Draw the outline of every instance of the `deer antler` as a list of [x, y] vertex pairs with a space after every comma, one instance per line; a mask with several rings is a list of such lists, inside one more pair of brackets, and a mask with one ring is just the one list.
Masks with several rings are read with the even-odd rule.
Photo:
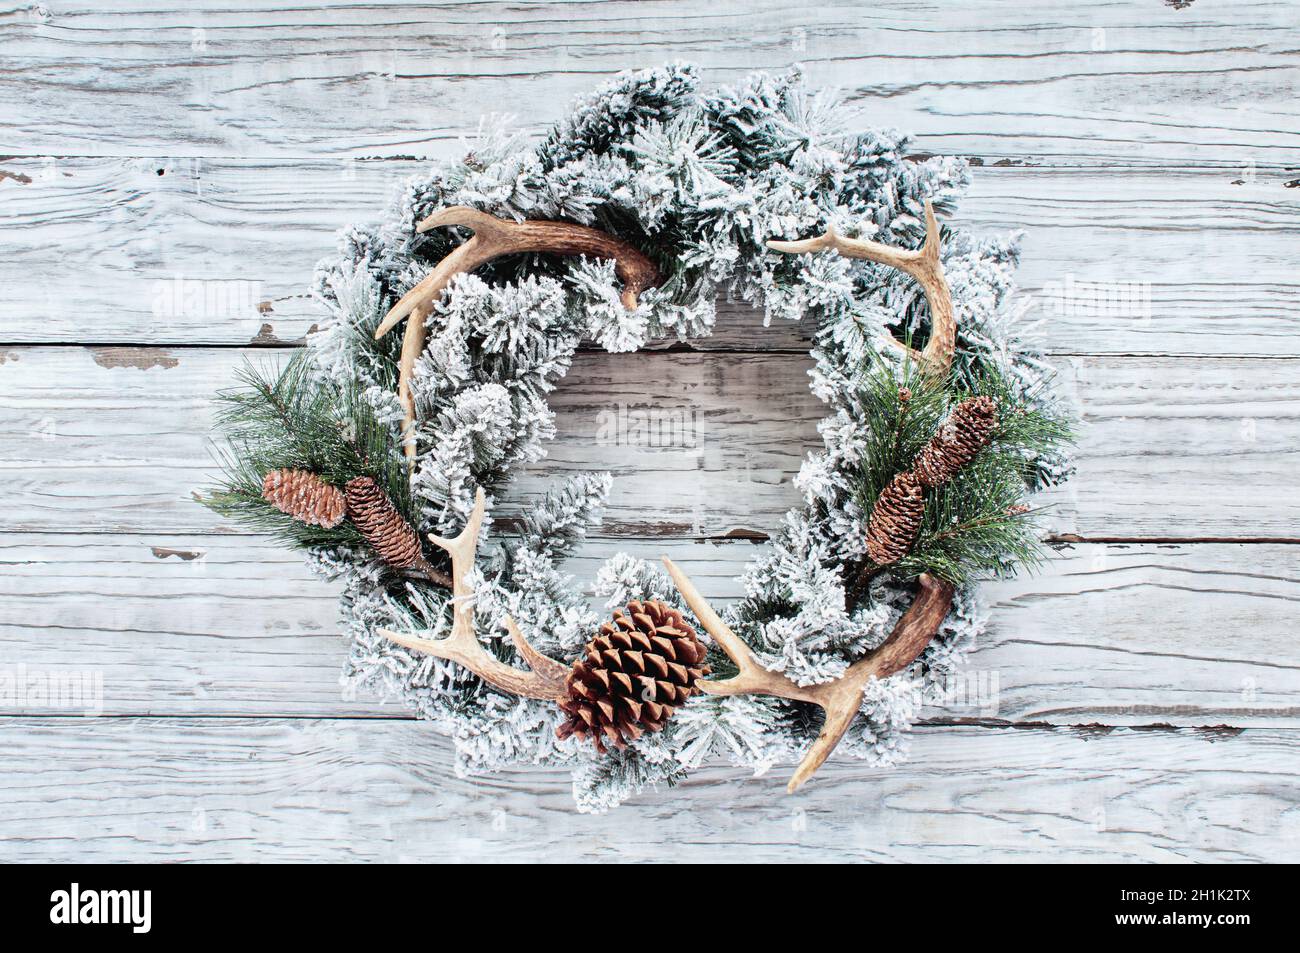
[[895, 344], [909, 354], [923, 369], [945, 378], [951, 366], [955, 347], [956, 324], [950, 290], [943, 273], [940, 257], [939, 229], [930, 199], [926, 199], [924, 204], [926, 221], [926, 238], [921, 250], [901, 249], [874, 241], [840, 237], [831, 226], [823, 235], [800, 241], [767, 241], [767, 247], [775, 251], [791, 254], [806, 254], [833, 249], [844, 257], [874, 261], [900, 270], [915, 278], [922, 288], [930, 307], [932, 329], [925, 349], [919, 352], [894, 339]]
[[480, 488], [477, 492], [473, 510], [462, 532], [452, 540], [430, 535], [431, 542], [450, 553], [452, 564], [454, 618], [451, 634], [437, 641], [384, 629], [377, 630], [393, 642], [462, 665], [496, 687], [510, 694], [545, 700], [558, 700], [566, 696], [564, 681], [570, 670], [567, 666], [540, 653], [526, 639], [512, 618], [506, 616], [504, 623], [518, 651], [532, 671], [517, 669], [491, 655], [477, 639], [474, 629], [473, 591], [468, 582], [468, 576], [474, 565], [475, 553], [485, 509], [484, 491]]
[[416, 448], [410, 432], [415, 418], [414, 399], [409, 388], [416, 359], [424, 350], [427, 334], [425, 319], [455, 275], [473, 271], [497, 257], [524, 252], [543, 252], [560, 255], [582, 255], [615, 261], [616, 273], [624, 285], [621, 301], [630, 311], [637, 306], [639, 293], [658, 284], [661, 279], [656, 265], [634, 246], [596, 229], [566, 222], [550, 221], [511, 222], [462, 205], [445, 208], [418, 223], [417, 232], [454, 225], [472, 228], [474, 236], [444, 257], [435, 268], [392, 307], [374, 333], [378, 340], [409, 314], [399, 361], [399, 399], [405, 411], [404, 447], [408, 460], [413, 460]]
[[952, 584], [926, 574], [919, 577], [920, 591], [885, 642], [851, 665], [840, 679], [829, 683], [801, 686], [781, 674], [764, 669], [754, 658], [748, 646], [718, 616], [679, 567], [665, 556], [663, 561], [678, 591], [706, 630], [739, 668], [737, 676], [721, 681], [700, 680], [697, 684], [706, 692], [714, 695], [763, 694], [815, 704], [825, 709], [825, 720], [821, 731], [790, 780], [787, 789], [791, 794], [805, 783], [823, 763], [847, 731], [862, 702], [865, 686], [871, 677], [883, 678], [909, 666], [931, 641], [951, 607], [954, 591]]

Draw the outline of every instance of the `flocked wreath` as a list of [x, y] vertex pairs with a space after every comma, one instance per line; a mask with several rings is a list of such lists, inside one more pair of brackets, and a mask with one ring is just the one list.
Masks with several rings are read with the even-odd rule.
[[[926, 680], [943, 682], [985, 624], [974, 581], [1039, 559], [1041, 531], [1026, 496], [1067, 476], [1067, 425], [1050, 387], [1051, 371], [1019, 337], [1011, 294], [1016, 244], [937, 225], [967, 183], [960, 159], [907, 157], [907, 139], [887, 130], [844, 135], [834, 96], [806, 91], [797, 72], [705, 91], [691, 65], [624, 74], [584, 99], [538, 143], [489, 123], [470, 152], [412, 179], [381, 226], [345, 230], [338, 255], [320, 265], [313, 288], [332, 316], [298, 357], [274, 374], [248, 367], [241, 387], [223, 395], [226, 477], [206, 502], [309, 550], [314, 567], [343, 583], [340, 613], [352, 646], [344, 678], [397, 694], [455, 742], [458, 772], [477, 774], [517, 762], [572, 764], [578, 807], [598, 811], [716, 756], [760, 770], [802, 758], [789, 787], [804, 783], [833, 750], [886, 765], [899, 759]], [[501, 532], [484, 520], [517, 464], [540, 459], [555, 427], [546, 399], [584, 341], [621, 353], [668, 334], [685, 341], [710, 333], [720, 293], [751, 303], [770, 320], [804, 320], [814, 327], [812, 391], [827, 404], [823, 451], [809, 455], [795, 481], [804, 499], [745, 573], [743, 601], [717, 614], [678, 567], [620, 553], [599, 570], [594, 589], [615, 612], [603, 620], [560, 566], [598, 518], [612, 478], [599, 472], [561, 480]]]

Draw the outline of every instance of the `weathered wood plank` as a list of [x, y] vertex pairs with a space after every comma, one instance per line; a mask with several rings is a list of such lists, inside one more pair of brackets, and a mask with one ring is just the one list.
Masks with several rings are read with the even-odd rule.
[[[310, 576], [298, 556], [261, 537], [142, 535], [14, 534], [0, 542], [0, 673], [24, 673], [70, 689], [60, 697], [29, 691], [1, 706], [4, 714], [79, 714], [89, 710], [113, 715], [406, 717], [406, 711], [337, 685], [346, 650], [335, 623], [335, 587]], [[1038, 576], [987, 584], [994, 623], [948, 698], [933, 698], [925, 718], [1060, 724], [1300, 726], [1300, 660], [1292, 629], [1300, 588], [1293, 545], [1070, 545]], [[665, 552], [682, 565], [708, 598], [722, 604], [743, 594], [738, 577], [759, 547], [745, 543], [594, 539], [565, 567], [587, 592], [602, 561], [621, 550], [652, 559]], [[103, 689], [93, 697], [70, 690], [82, 684]]]
[[1111, 732], [1108, 736], [1062, 730], [951, 728], [917, 730], [911, 763], [885, 771], [832, 761], [798, 797], [786, 797], [780, 772], [754, 780], [731, 768], [706, 769], [674, 789], [643, 794], [606, 816], [583, 816], [572, 810], [567, 771], [517, 769], [477, 782], [455, 779], [447, 746], [424, 726], [409, 722], [103, 719], [0, 719], [7, 768], [0, 803], [0, 841], [8, 861], [319, 861], [323, 860], [516, 861], [664, 860], [667, 844], [675, 861], [1154, 861], [1296, 861], [1300, 856], [1300, 792], [1285, 769], [1300, 753], [1300, 733], [1254, 729], [1235, 736], [1189, 730]]
[[755, 68], [780, 69], [802, 61], [814, 83], [844, 87], [857, 123], [914, 128], [924, 149], [989, 157], [1008, 156], [1071, 162], [1113, 158], [1163, 165], [1177, 161], [1288, 162], [1300, 142], [1293, 93], [1300, 70], [1288, 5], [1244, 0], [1228, 5], [1117, 4], [1112, 2], [918, 4], [901, 0], [867, 5], [845, 0], [795, 8], [779, 0], [734, 0], [706, 5], [678, 0], [647, 5], [631, 2], [352, 4], [324, 0], [297, 6], [204, 2], [176, 6], [139, 0], [63, 10], [58, 5], [14, 8], [1, 22], [0, 94], [11, 112], [0, 148], [15, 154], [228, 156], [232, 155], [419, 154], [443, 151], [476, 126], [479, 114], [509, 108], [538, 126], [559, 117], [570, 99], [619, 69], [683, 58], [699, 62], [709, 81], [733, 80]]
[[[734, 532], [770, 532], [797, 497], [790, 481], [806, 451], [819, 443], [814, 428], [824, 409], [806, 390], [808, 359], [802, 354], [598, 354], [582, 354], [552, 399], [560, 433], [543, 463], [522, 470], [508, 501], [528, 500], [558, 473], [604, 467], [617, 476], [606, 517], [619, 535], [719, 536]], [[1054, 528], [1088, 537], [1201, 537], [1293, 539], [1300, 514], [1300, 501], [1291, 493], [1300, 434], [1300, 387], [1292, 360], [1099, 358], [1064, 360], [1063, 381], [1078, 390], [1084, 413], [1077, 476], [1055, 499]], [[0, 383], [6, 398], [0, 411], [0, 500], [11, 531], [188, 532], [230, 528], [189, 498], [214, 475], [208, 442], [214, 391], [231, 385], [233, 371], [246, 354], [232, 349], [84, 348], [5, 348]]]
[[[407, 717], [405, 710], [339, 688], [338, 679], [347, 650], [336, 622], [337, 587], [308, 573], [301, 556], [262, 537], [211, 535], [204, 536], [42, 535], [13, 534], [0, 540], [0, 673], [23, 669], [53, 685], [55, 679], [101, 678], [102, 698], [89, 700], [73, 692], [48, 700], [31, 693], [0, 709], [8, 714], [34, 707], [44, 713], [96, 711], [112, 714], [162, 713], [195, 716], [243, 714]], [[753, 552], [753, 545], [703, 546], [681, 541], [646, 541], [645, 556], [668, 553], [691, 571], [711, 595], [735, 595], [741, 559], [719, 560], [717, 552]], [[629, 543], [602, 540], [593, 542], [569, 570], [589, 586], [599, 565]]]
[[[981, 672], [998, 681], [996, 716], [1025, 722], [1182, 725], [1257, 724], [1261, 715], [1272, 725], [1299, 726], [1300, 655], [1292, 631], [1300, 590], [1295, 545], [1137, 544], [1070, 546], [1038, 574], [985, 584], [984, 594], [993, 608], [993, 630], [969, 659], [973, 687]], [[932, 718], [949, 714], [937, 709]]]
[[[421, 166], [413, 161], [293, 160], [9, 159], [0, 168], [29, 179], [0, 182], [6, 253], [0, 260], [0, 343], [92, 342], [110, 344], [268, 344], [299, 339], [321, 316], [305, 292], [315, 262], [333, 249], [332, 232], [350, 221], [370, 221], [381, 215], [393, 186]], [[957, 218], [976, 231], [1026, 229], [1021, 285], [1039, 304], [1025, 316], [1048, 351], [1079, 353], [1230, 354], [1300, 355], [1293, 308], [1300, 295], [1293, 264], [1300, 252], [1300, 191], [1283, 187], [1295, 174], [1279, 167], [1254, 170], [1249, 181], [1237, 170], [1051, 169], [981, 168]], [[806, 333], [796, 326], [763, 327], [738, 313], [699, 348], [806, 348]], [[1097, 282], [1135, 294], [1130, 307], [1096, 307], [1085, 292]], [[74, 245], [92, 250], [69, 282], [66, 258], [49, 250]]]
[[[408, 161], [311, 160], [282, 162], [192, 159], [54, 159], [5, 160], [0, 167], [19, 179], [1, 180], [0, 226], [6, 234], [6, 254], [0, 261], [0, 344], [44, 343], [278, 345], [300, 340], [323, 314], [307, 292], [315, 263], [334, 251], [334, 233], [349, 222], [374, 221], [384, 213], [394, 187], [424, 165]], [[786, 326], [763, 329], [750, 319], [742, 336], [726, 332], [700, 342], [699, 347], [806, 348], [805, 335]], [[94, 252], [69, 282], [64, 258], [50, 255], [51, 247], [86, 243], [89, 235]]]

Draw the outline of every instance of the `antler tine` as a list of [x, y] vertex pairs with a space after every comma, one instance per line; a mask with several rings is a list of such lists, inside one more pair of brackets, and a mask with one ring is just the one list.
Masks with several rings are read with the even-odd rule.
[[[404, 420], [401, 439], [403, 448], [408, 459], [413, 459], [415, 451], [415, 437], [413, 427], [415, 416], [415, 405], [410, 386], [416, 361], [424, 349], [427, 333], [425, 326], [427, 311], [417, 305], [411, 313], [407, 331], [403, 338], [402, 346], [399, 358], [399, 378], [398, 399], [404, 411]], [[419, 329], [412, 333], [412, 327]]]
[[926, 371], [942, 377], [950, 370], [955, 349], [956, 322], [951, 293], [942, 269], [939, 227], [931, 201], [927, 198], [924, 204], [926, 224], [926, 238], [922, 248], [915, 250], [902, 249], [870, 240], [846, 238], [838, 235], [832, 225], [823, 235], [800, 241], [767, 241], [767, 248], [789, 254], [805, 254], [833, 250], [845, 257], [872, 261], [901, 270], [912, 277], [921, 285], [930, 307], [931, 317], [931, 332], [926, 348], [919, 352], [895, 340], [895, 344], [906, 352]]
[[568, 672], [567, 667], [537, 651], [526, 639], [512, 618], [506, 616], [504, 624], [521, 656], [531, 666], [531, 672], [517, 669], [492, 656], [478, 640], [474, 630], [474, 592], [467, 579], [474, 566], [476, 548], [485, 512], [485, 492], [479, 487], [470, 517], [461, 533], [452, 540], [430, 535], [431, 542], [448, 552], [452, 560], [453, 600], [454, 619], [451, 633], [443, 639], [433, 640], [380, 628], [378, 632], [397, 644], [460, 664], [496, 687], [510, 694], [545, 700], [558, 700], [565, 697], [564, 680]]
[[825, 690], [825, 699], [817, 701], [826, 710], [826, 718], [821, 731], [811, 746], [789, 782], [788, 791], [793, 792], [803, 785], [825, 761], [847, 731], [860, 708], [867, 683], [872, 677], [882, 679], [905, 669], [917, 659], [934, 637], [951, 608], [955, 589], [951, 583], [923, 573], [918, 580], [918, 593], [885, 642], [850, 666], [839, 680], [817, 687]]
[[495, 257], [508, 252], [491, 250], [493, 246], [505, 246], [509, 241], [504, 227], [511, 224], [474, 209], [462, 206], [454, 206], [442, 209], [417, 224], [417, 232], [423, 233], [437, 227], [464, 226], [473, 229], [475, 235], [443, 258], [435, 268], [400, 299], [389, 311], [375, 332], [375, 339], [381, 338], [403, 318], [412, 313], [421, 305], [431, 306], [455, 275], [473, 270]]
[[455, 275], [471, 272], [497, 257], [524, 252], [544, 252], [615, 260], [616, 273], [624, 285], [621, 301], [628, 310], [636, 309], [641, 292], [660, 283], [660, 274], [653, 262], [635, 247], [600, 230], [566, 222], [548, 221], [511, 222], [468, 207], [454, 206], [442, 209], [420, 222], [416, 230], [422, 233], [433, 228], [456, 225], [471, 228], [475, 235], [443, 258], [433, 270], [394, 305], [375, 330], [375, 339], [381, 338], [404, 318], [409, 318], [404, 335], [399, 366], [399, 397], [404, 409], [404, 450], [409, 462], [413, 462], [416, 451], [412, 430], [415, 419], [414, 398], [409, 389], [416, 359], [424, 350], [427, 339], [426, 319]]
[[825, 761], [847, 731], [860, 708], [867, 683], [872, 677], [884, 678], [909, 666], [931, 641], [952, 605], [954, 585], [924, 573], [919, 579], [920, 591], [885, 643], [852, 664], [838, 681], [803, 687], [781, 674], [762, 668], [745, 643], [727, 627], [678, 566], [665, 556], [663, 561], [677, 589], [703, 626], [736, 664], [740, 672], [731, 679], [716, 681], [702, 680], [697, 683], [705, 692], [716, 695], [763, 694], [817, 704], [826, 712], [822, 729], [792, 776], [787, 788], [791, 794], [803, 785]]
[[721, 681], [701, 680], [696, 683], [707, 693], [721, 696], [741, 694], [768, 694], [798, 700], [819, 703], [812, 689], [802, 687], [780, 674], [766, 669], [756, 661], [747, 645], [720, 618], [681, 569], [665, 555], [662, 560], [679, 592], [705, 629], [709, 633], [740, 670], [736, 676]]

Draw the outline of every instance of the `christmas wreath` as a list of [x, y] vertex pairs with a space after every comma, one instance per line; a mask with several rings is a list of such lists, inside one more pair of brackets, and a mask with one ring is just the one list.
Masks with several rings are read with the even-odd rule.
[[[600, 810], [716, 756], [759, 770], [802, 758], [789, 789], [804, 783], [833, 750], [884, 764], [899, 759], [926, 681], [944, 681], [985, 623], [974, 583], [1040, 559], [1042, 531], [1027, 496], [1067, 476], [1068, 422], [1051, 388], [1051, 370], [1020, 337], [1011, 289], [1017, 244], [938, 226], [967, 182], [967, 165], [956, 158], [907, 156], [907, 139], [890, 131], [843, 134], [835, 97], [806, 90], [797, 71], [707, 91], [688, 64], [622, 75], [584, 99], [538, 143], [489, 122], [470, 151], [409, 181], [382, 225], [343, 231], [338, 254], [319, 266], [313, 289], [331, 315], [298, 356], [278, 371], [246, 367], [241, 386], [222, 395], [225, 476], [204, 502], [307, 550], [315, 569], [342, 582], [341, 615], [351, 645], [345, 678], [397, 695], [455, 742], [458, 773], [481, 773], [515, 762], [571, 764], [579, 809]], [[603, 619], [560, 566], [598, 517], [612, 477], [596, 472], [560, 481], [499, 530], [485, 518], [518, 463], [540, 459], [555, 424], [546, 399], [584, 341], [622, 353], [669, 334], [685, 341], [710, 333], [720, 293], [754, 304], [770, 320], [804, 320], [814, 327], [812, 390], [827, 406], [823, 451], [809, 455], [795, 481], [804, 498], [746, 572], [742, 602], [716, 613], [677, 566], [619, 554], [599, 571], [593, 587], [614, 612]]]

